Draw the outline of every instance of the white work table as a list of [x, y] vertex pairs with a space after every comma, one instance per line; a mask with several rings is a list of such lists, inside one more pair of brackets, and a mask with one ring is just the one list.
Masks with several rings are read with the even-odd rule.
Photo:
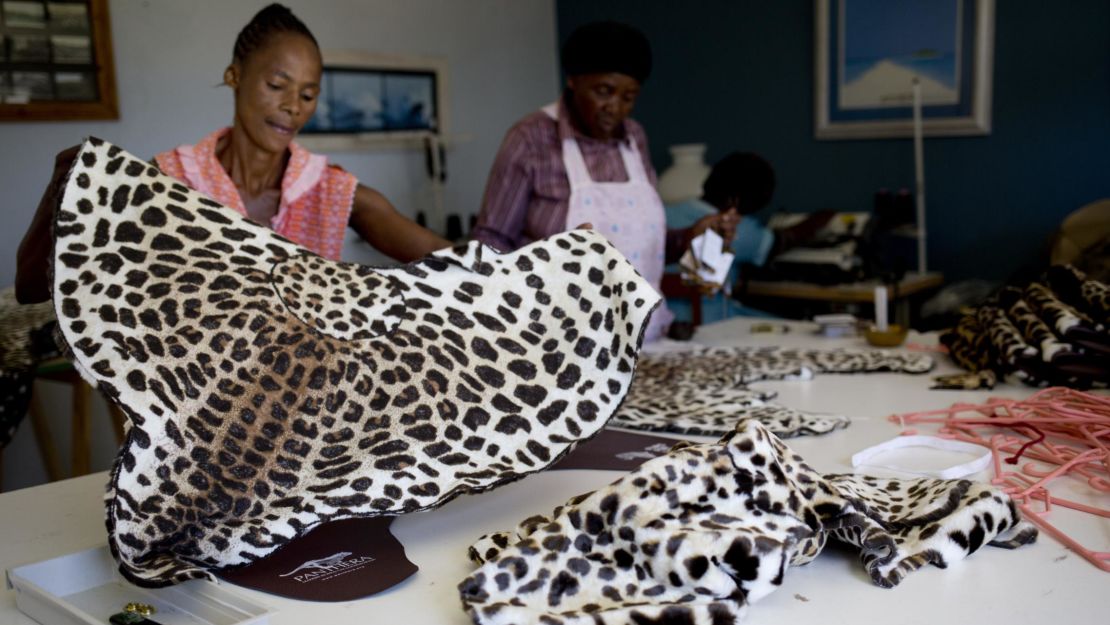
[[[987, 546], [945, 570], [929, 566], [909, 575], [894, 590], [873, 586], [853, 551], [830, 546], [813, 564], [789, 569], [781, 588], [750, 607], [745, 623], [782, 625], [814, 623], [825, 625], [879, 623], [942, 625], [997, 623], [1024, 625], [1106, 623], [1110, 612], [1110, 577], [1044, 533], [1036, 543], [1012, 551]], [[309, 603], [238, 589], [274, 609], [272, 625], [396, 623], [411, 625], [464, 625], [470, 621], [461, 608], [456, 586], [474, 567], [466, 558], [467, 547], [483, 533], [512, 528], [531, 514], [547, 513], [573, 495], [600, 487], [620, 477], [619, 472], [574, 470], [543, 472], [483, 495], [463, 497], [437, 510], [398, 518], [392, 529], [420, 571], [399, 586], [371, 598], [347, 603]], [[931, 375], [879, 374], [819, 375], [812, 381], [759, 382], [754, 387], [778, 391], [778, 403], [797, 409], [845, 414], [854, 420], [849, 428], [826, 435], [786, 439], [787, 444], [820, 472], [851, 472], [851, 454], [899, 434], [900, 428], [885, 418], [892, 413], [944, 408], [958, 401], [979, 403], [991, 396], [1028, 397], [1033, 389], [1004, 384], [991, 391], [929, 391]], [[0, 495], [0, 570], [45, 559], [106, 543], [102, 498], [108, 475], [101, 473]], [[867, 347], [862, 339], [826, 339], [815, 336], [812, 324], [788, 323], [792, 331], [786, 334], [751, 334], [752, 320], [742, 319], [706, 326], [695, 336], [699, 343], [717, 345], [772, 345], [818, 347]], [[1091, 518], [1056, 507], [1059, 519], [1083, 544], [1103, 551], [1110, 547], [1110, 520]], [[17, 610], [12, 590], [0, 590], [0, 624], [27, 625], [35, 623]], [[938, 355], [938, 372], [955, 372], [955, 368]], [[1098, 505], [1109, 507], [1105, 494]]]

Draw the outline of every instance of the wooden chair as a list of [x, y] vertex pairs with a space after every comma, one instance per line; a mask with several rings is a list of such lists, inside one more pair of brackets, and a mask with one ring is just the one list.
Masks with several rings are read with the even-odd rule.
[[664, 297], [673, 298], [683, 298], [691, 300], [691, 321], [694, 326], [700, 326], [702, 321], [702, 294], [697, 288], [684, 282], [680, 274], [674, 273], [664, 273], [661, 280], [661, 290]]
[[[71, 428], [72, 432], [70, 478], [91, 473], [91, 404], [92, 388], [80, 376], [69, 361], [60, 358], [44, 362], [36, 369], [36, 380], [47, 380], [70, 385], [72, 394]], [[48, 476], [51, 481], [62, 479], [63, 474], [53, 436], [39, 397], [37, 393], [32, 396], [29, 416], [39, 450], [44, 462]], [[123, 444], [125, 416], [117, 405], [106, 400], [112, 426], [117, 444]]]

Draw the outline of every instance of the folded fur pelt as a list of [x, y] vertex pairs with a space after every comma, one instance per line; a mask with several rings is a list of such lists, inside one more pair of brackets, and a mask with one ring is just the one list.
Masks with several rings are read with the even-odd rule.
[[1105, 284], [1088, 278], [1073, 266], [1060, 265], [1051, 267], [1040, 282], [1033, 282], [1023, 287], [1006, 287], [985, 304], [961, 318], [956, 327], [940, 336], [958, 366], [974, 373], [989, 371], [996, 377], [1011, 375], [1029, 385], [1038, 386], [1054, 385], [1078, 388], [1105, 387], [1110, 379], [1110, 289]]
[[1011, 548], [1034, 541], [1038, 531], [1021, 517], [1009, 497], [991, 486], [966, 480], [892, 479], [817, 473], [757, 421], [747, 420], [715, 444], [679, 443], [668, 455], [652, 459], [605, 488], [576, 497], [547, 515], [527, 518], [515, 530], [482, 537], [469, 552], [479, 567], [458, 586], [464, 608], [478, 625], [517, 625], [720, 624], [740, 622], [749, 605], [788, 582], [789, 568], [813, 561], [831, 538], [855, 546], [865, 569], [877, 586], [895, 587], [907, 574], [929, 563], [943, 568], [988, 544]]
[[141, 586], [167, 585], [256, 560], [325, 521], [357, 516], [394, 515], [436, 507], [460, 494], [487, 490], [547, 467], [602, 428], [627, 393], [647, 319], [661, 298], [621, 254], [596, 232], [570, 231], [503, 255], [477, 243], [446, 250], [403, 267], [375, 268], [329, 261], [311, 253], [188, 188], [117, 147], [92, 138], [83, 145], [56, 213], [52, 285], [60, 329], [80, 371], [125, 411], [133, 425], [113, 469], [107, 495], [109, 543], [124, 576]]

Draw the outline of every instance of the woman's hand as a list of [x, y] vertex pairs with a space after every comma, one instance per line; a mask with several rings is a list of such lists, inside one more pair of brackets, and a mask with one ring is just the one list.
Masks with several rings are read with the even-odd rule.
[[692, 240], [709, 229], [716, 231], [722, 238], [726, 248], [730, 246], [735, 235], [735, 231], [741, 217], [735, 208], [702, 217], [689, 228], [687, 235], [686, 248]]
[[51, 297], [51, 286], [47, 279], [47, 270], [53, 251], [53, 238], [51, 229], [55, 210], [60, 202], [67, 176], [80, 149], [79, 145], [65, 149], [57, 154], [51, 179], [44, 191], [30, 225], [22, 240], [17, 253], [17, 271], [15, 287], [16, 299], [21, 305], [45, 301]]

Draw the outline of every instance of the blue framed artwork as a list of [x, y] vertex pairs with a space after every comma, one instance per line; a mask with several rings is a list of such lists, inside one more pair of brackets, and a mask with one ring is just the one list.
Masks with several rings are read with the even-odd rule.
[[341, 134], [392, 133], [404, 131], [425, 131], [434, 132], [439, 129], [438, 90], [436, 71], [427, 71], [373, 68], [331, 67], [325, 66], [315, 115], [301, 131], [307, 134]]
[[994, 0], [815, 0], [815, 137], [821, 139], [897, 138], [913, 136], [913, 81], [920, 83], [923, 133], [927, 136], [980, 135], [990, 133], [991, 89], [993, 50]]

